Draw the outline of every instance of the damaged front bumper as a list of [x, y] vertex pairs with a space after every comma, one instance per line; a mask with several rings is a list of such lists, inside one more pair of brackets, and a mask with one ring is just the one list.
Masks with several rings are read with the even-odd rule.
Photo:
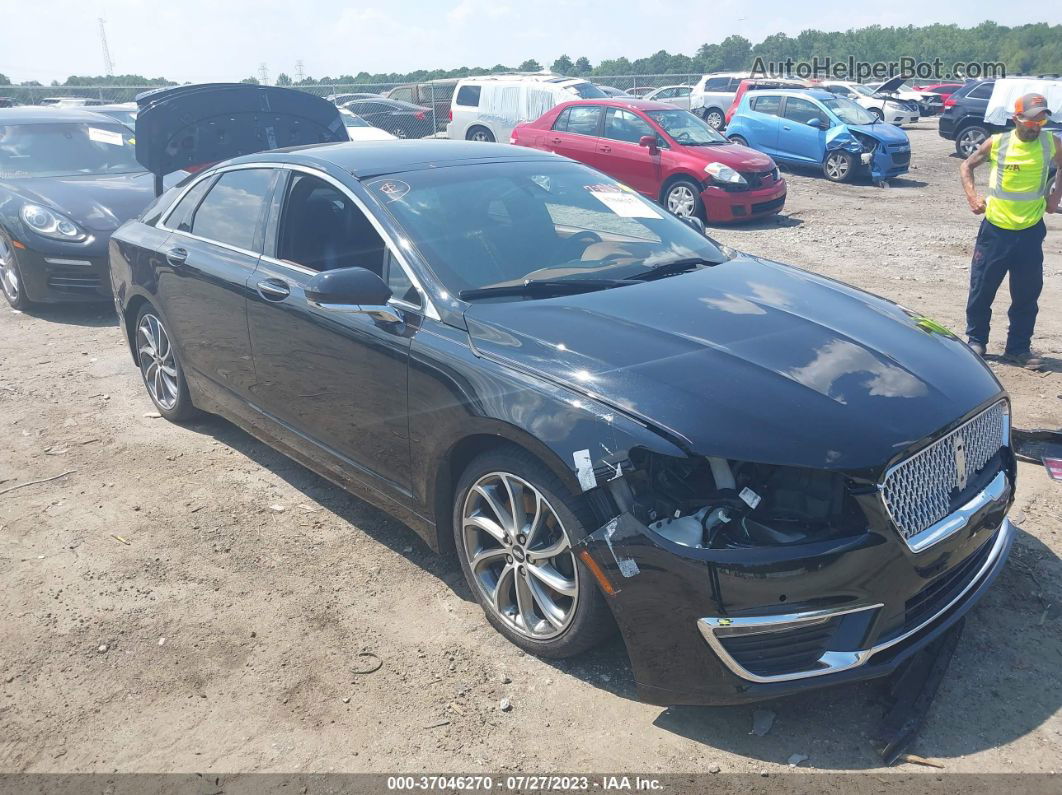
[[785, 547], [738, 549], [687, 548], [659, 536], [629, 513], [620, 514], [581, 543], [581, 554], [590, 556], [626, 643], [641, 700], [662, 705], [732, 704], [774, 698], [814, 688], [884, 676], [952, 626], [980, 599], [1003, 567], [1015, 534], [1006, 516], [1013, 490], [1008, 478], [1006, 492], [969, 515], [963, 528], [923, 553], [907, 549], [881, 514], [875, 517], [867, 534]]

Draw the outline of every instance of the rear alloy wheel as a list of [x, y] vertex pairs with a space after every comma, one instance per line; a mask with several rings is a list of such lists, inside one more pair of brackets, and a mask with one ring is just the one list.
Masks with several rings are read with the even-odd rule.
[[704, 112], [703, 119], [709, 126], [718, 131], [722, 129], [725, 125], [725, 114], [720, 110], [716, 108], [711, 108]]
[[566, 657], [586, 651], [614, 629], [608, 609], [589, 572], [578, 563], [572, 545], [587, 534], [572, 509], [576, 499], [562, 496], [565, 487], [543, 465], [524, 451], [506, 449], [483, 454], [470, 464], [457, 488], [454, 516], [455, 540], [461, 567], [471, 588], [491, 624], [516, 645], [532, 653], [548, 657]]
[[31, 305], [26, 297], [22, 284], [21, 275], [15, 258], [14, 249], [7, 237], [0, 231], [0, 286], [7, 301], [12, 308], [18, 310], [25, 310]]
[[678, 217], [683, 218], [697, 217], [704, 221], [704, 210], [699, 188], [691, 179], [679, 179], [674, 182], [666, 189], [664, 197], [664, 205], [669, 212]]
[[494, 142], [495, 138], [491, 131], [485, 127], [478, 125], [471, 127], [466, 136], [466, 140], [482, 142]]
[[841, 150], [833, 150], [827, 154], [823, 166], [823, 174], [831, 181], [840, 183], [848, 181], [852, 176], [855, 170], [855, 157], [852, 153]]
[[956, 138], [955, 144], [956, 152], [964, 158], [967, 158], [975, 152], [984, 142], [989, 136], [988, 130], [983, 127], [976, 125], [972, 125], [964, 128]]
[[171, 421], [178, 422], [188, 419], [195, 414], [183, 372], [177, 358], [167, 330], [151, 306], [146, 306], [141, 311], [137, 321], [136, 340], [137, 354], [143, 379], [150, 397], [162, 416]]
[[732, 143], [743, 146], [748, 147], [749, 145], [746, 139], [741, 136], [737, 135], [729, 136], [729, 139]]

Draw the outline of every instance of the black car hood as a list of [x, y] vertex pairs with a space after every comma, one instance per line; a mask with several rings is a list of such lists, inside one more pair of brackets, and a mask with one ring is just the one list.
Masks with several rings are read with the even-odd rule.
[[149, 173], [140, 173], [96, 176], [82, 176], [23, 178], [0, 183], [5, 188], [23, 198], [26, 202], [40, 204], [59, 211], [81, 226], [96, 233], [110, 233], [127, 220], [138, 215], [153, 199], [153, 178]]
[[135, 129], [137, 160], [151, 172], [159, 175], [271, 149], [310, 144], [350, 141], [337, 108], [329, 101], [306, 92], [280, 87], [221, 83], [184, 86], [153, 90], [137, 96], [138, 112]]
[[915, 442], [948, 425], [1003, 391], [992, 374], [955, 336], [885, 300], [794, 268], [742, 255], [718, 266], [638, 285], [552, 299], [472, 304], [465, 317], [475, 351], [557, 382], [637, 418], [666, 433], [691, 453], [784, 465], [851, 470], [877, 469]]

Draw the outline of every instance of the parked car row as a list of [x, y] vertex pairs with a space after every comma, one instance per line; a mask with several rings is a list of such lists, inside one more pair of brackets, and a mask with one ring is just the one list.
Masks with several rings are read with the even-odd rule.
[[[460, 141], [348, 142], [340, 110], [320, 98], [276, 87], [224, 85], [167, 89], [139, 100], [135, 136], [113, 120], [81, 110], [0, 111], [0, 274], [27, 285], [30, 268], [48, 290], [66, 288], [65, 270], [102, 279], [93, 296], [113, 296], [123, 340], [158, 413], [179, 424], [203, 410], [223, 416], [316, 472], [400, 518], [437, 551], [452, 550], [489, 623], [519, 648], [544, 657], [569, 657], [622, 632], [640, 699], [663, 705], [747, 702], [890, 674], [968, 614], [1003, 568], [1016, 532], [1005, 516], [1013, 501], [1016, 467], [1009, 439], [1010, 402], [989, 368], [956, 336], [889, 301], [795, 268], [728, 249], [712, 241], [680, 192], [664, 195], [676, 214], [661, 209], [653, 185], [666, 168], [675, 185], [692, 176], [692, 200], [785, 189], [769, 157], [729, 142], [688, 111], [661, 103], [578, 95], [513, 131], [522, 146]], [[777, 96], [780, 118], [837, 137], [893, 127], [844, 119], [857, 105], [822, 91], [746, 93], [742, 107]], [[613, 169], [630, 168], [623, 181], [548, 151], [554, 140]]]
[[[1013, 128], [1013, 120], [1006, 118], [1000, 123], [993, 123], [986, 120], [986, 113], [998, 80], [983, 80], [968, 82], [951, 93], [944, 102], [944, 110], [939, 121], [938, 134], [945, 139], [954, 141], [957, 154], [965, 158], [977, 150], [986, 139], [993, 134]], [[1048, 129], [1062, 130], [1062, 118], [1048, 121]], [[1058, 80], [1042, 78], [1046, 83], [1059, 84]]]

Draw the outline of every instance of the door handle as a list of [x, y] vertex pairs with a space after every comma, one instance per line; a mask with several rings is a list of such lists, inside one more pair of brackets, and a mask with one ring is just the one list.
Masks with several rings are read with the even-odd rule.
[[606, 145], [603, 145], [599, 147], [599, 151], [603, 153], [608, 153], [612, 151], [611, 147]]
[[180, 267], [185, 264], [188, 254], [187, 250], [183, 248], [178, 247], [169, 249], [165, 254], [165, 257], [168, 263], [174, 267]]
[[562, 141], [562, 139], [558, 137], [553, 137], [555, 138], [550, 139], [550, 143], [555, 144], [560, 144]]
[[271, 278], [257, 282], [257, 288], [258, 292], [266, 301], [280, 302], [290, 295], [290, 288], [284, 281], [275, 278]]
[[786, 125], [783, 125], [783, 129], [786, 130], [791, 130], [791, 127]]

